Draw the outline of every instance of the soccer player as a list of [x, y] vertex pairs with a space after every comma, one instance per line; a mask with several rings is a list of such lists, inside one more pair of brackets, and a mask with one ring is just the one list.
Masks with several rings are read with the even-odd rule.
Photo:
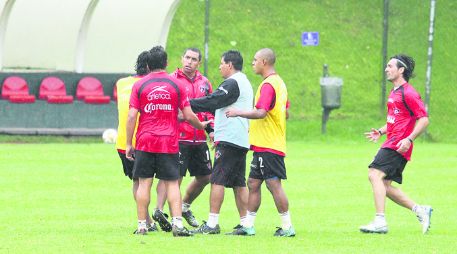
[[385, 217], [385, 200], [386, 196], [396, 203], [414, 212], [422, 225], [422, 233], [427, 233], [429, 229], [432, 209], [429, 205], [419, 205], [404, 194], [399, 188], [392, 186], [392, 181], [402, 184], [402, 173], [408, 161], [411, 157], [414, 140], [419, 136], [429, 123], [428, 116], [420, 96], [408, 82], [414, 73], [415, 61], [409, 56], [400, 54], [392, 57], [385, 68], [385, 72], [388, 80], [393, 83], [393, 88], [389, 96], [387, 104], [387, 123], [380, 128], [376, 129], [372, 128], [370, 132], [365, 133], [366, 137], [371, 141], [376, 142], [382, 134], [387, 134], [386, 140], [382, 145], [369, 167], [368, 177], [372, 187], [376, 212], [374, 220], [368, 224], [360, 227], [360, 231], [366, 233], [387, 233], [388, 229]]
[[[209, 182], [212, 167], [205, 131], [196, 129], [188, 121], [179, 122], [179, 163], [181, 175], [180, 184], [188, 169], [191, 176], [195, 176], [187, 188], [183, 198], [182, 209], [182, 215], [192, 227], [200, 226], [190, 209], [191, 204], [200, 194]], [[199, 49], [195, 48], [186, 48], [181, 58], [182, 68], [175, 71], [172, 76], [180, 80], [187, 90], [188, 98], [191, 99], [206, 96], [212, 93], [212, 86], [208, 79], [201, 74], [198, 70], [201, 62], [201, 53]], [[201, 112], [196, 114], [200, 121], [213, 120], [214, 116], [209, 112]], [[214, 137], [214, 132], [213, 128], [209, 123], [205, 129], [213, 142]]]
[[214, 122], [215, 134], [214, 138], [216, 145], [214, 168], [210, 178], [211, 185], [210, 198], [210, 211], [208, 221], [200, 226], [194, 233], [209, 234], [220, 234], [219, 217], [220, 209], [222, 205], [224, 197], [224, 187], [233, 188], [236, 204], [240, 217], [240, 224], [244, 226], [246, 218], [248, 193], [246, 186], [245, 172], [246, 162], [246, 154], [249, 148], [248, 134], [249, 124], [247, 119], [226, 118], [225, 113], [229, 106], [247, 110], [252, 108], [253, 96], [252, 86], [244, 73], [242, 73], [243, 59], [239, 51], [230, 50], [223, 53], [219, 69], [222, 76], [225, 80], [221, 83], [217, 90], [208, 96], [195, 99], [190, 101], [192, 108], [195, 112], [211, 112], [215, 111], [215, 117]]
[[[178, 108], [182, 111], [184, 119], [188, 121], [195, 127], [199, 129], [205, 129], [207, 122], [200, 122], [195, 114], [191, 110], [185, 89], [179, 81], [164, 72], [167, 64], [167, 54], [161, 45], [151, 48], [147, 67], [152, 71], [134, 84], [130, 99], [128, 117], [126, 127], [127, 138], [126, 153], [126, 158], [135, 161], [133, 171], [133, 178], [138, 178], [139, 184], [136, 196], [138, 223], [137, 234], [147, 234], [147, 225], [148, 207], [150, 200], [150, 190], [152, 185], [153, 177], [163, 180], [165, 184], [168, 202], [172, 217], [172, 230], [174, 236], [193, 236], [184, 226], [183, 228], [181, 209], [181, 199], [178, 181], [180, 177], [178, 163]], [[132, 144], [133, 135], [137, 120], [138, 113], [140, 113], [136, 135], [135, 158], [133, 158], [134, 150]]]
[[[116, 142], [116, 147], [123, 166], [124, 174], [134, 181], [132, 189], [134, 200], [139, 186], [138, 179], [132, 178], [133, 162], [127, 159], [125, 155], [126, 143], [126, 124], [129, 107], [129, 101], [133, 84], [144, 76], [149, 73], [148, 63], [149, 55], [149, 51], [143, 51], [137, 58], [135, 66], [136, 75], [123, 78], [118, 80], [116, 84], [117, 91], [118, 123], [118, 134]], [[162, 180], [158, 182], [157, 189], [157, 193], [158, 199], [165, 199], [165, 186]], [[157, 231], [157, 226], [151, 219], [148, 212], [147, 221], [147, 226], [148, 232]], [[135, 144], [135, 139], [132, 140], [133, 144]], [[134, 233], [138, 232], [136, 229]]]
[[251, 164], [248, 182], [249, 193], [247, 217], [247, 222], [244, 226], [236, 228], [232, 233], [234, 235], [244, 235], [246, 236], [255, 235], [254, 224], [257, 212], [261, 203], [261, 186], [264, 181], [273, 197], [278, 212], [282, 222], [282, 226], [277, 229], [273, 236], [287, 237], [291, 237], [295, 236], [295, 231], [292, 225], [289, 210], [288, 199], [282, 186], [281, 180], [286, 179], [286, 169], [284, 161], [286, 150], [286, 119], [288, 116], [288, 102], [287, 89], [285, 83], [276, 72], [274, 67], [276, 59], [275, 54], [272, 49], [264, 48], [256, 52], [252, 65], [255, 73], [264, 78], [257, 91], [255, 98], [255, 108], [251, 110], [241, 110], [236, 108], [232, 108], [225, 112], [227, 117], [241, 117], [251, 119], [250, 124], [249, 140], [253, 151], [253, 158]]

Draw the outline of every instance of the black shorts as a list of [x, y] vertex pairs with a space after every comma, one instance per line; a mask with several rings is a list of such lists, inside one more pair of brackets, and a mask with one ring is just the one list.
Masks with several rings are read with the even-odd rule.
[[131, 179], [133, 179], [133, 170], [134, 162], [127, 159], [125, 153], [122, 153], [118, 151], [118, 154], [120, 158], [122, 163], [125, 176], [127, 176]]
[[252, 161], [250, 167], [250, 172], [249, 177], [255, 179], [259, 179], [263, 180], [270, 179], [287, 179], [285, 165], [284, 161], [284, 157], [273, 153], [267, 152], [254, 152]]
[[402, 183], [402, 173], [407, 163], [407, 161], [401, 154], [394, 150], [385, 148], [381, 148], [376, 155], [372, 163], [367, 167], [377, 169], [385, 173], [386, 175], [385, 179], [394, 181], [400, 184]]
[[211, 162], [210, 153], [208, 147], [206, 143], [195, 145], [181, 144], [180, 142], [179, 147], [180, 151], [179, 152], [179, 159], [180, 175], [185, 176], [188, 169], [191, 176], [203, 176], [211, 174], [212, 165]]
[[166, 180], [176, 180], [180, 178], [178, 162], [178, 154], [155, 153], [151, 153], [137, 150], [135, 153], [135, 161], [133, 171], [133, 178], [153, 178], [154, 176], [159, 179]]
[[246, 159], [247, 149], [238, 148], [230, 145], [219, 143], [216, 148], [215, 155], [214, 168], [210, 178], [210, 183], [215, 184], [222, 185], [229, 188], [238, 187], [246, 187], [246, 180], [245, 176], [246, 170]]

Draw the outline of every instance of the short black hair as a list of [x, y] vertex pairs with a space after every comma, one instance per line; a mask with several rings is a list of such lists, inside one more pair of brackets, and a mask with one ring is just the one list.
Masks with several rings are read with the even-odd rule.
[[136, 62], [135, 67], [136, 74], [141, 76], [146, 74], [149, 73], [148, 63], [150, 56], [150, 55], [149, 51], [144, 51], [139, 54]]
[[235, 70], [241, 71], [243, 66], [243, 59], [240, 52], [236, 50], [228, 50], [222, 54], [222, 58], [225, 63], [227, 63], [231, 62], [234, 67]]
[[403, 54], [398, 54], [396, 55], [391, 57], [390, 59], [396, 59], [397, 61], [397, 68], [398, 68], [404, 67], [403, 78], [408, 82], [411, 77], [414, 77], [414, 73], [413, 73], [415, 66], [415, 62], [413, 58], [407, 55]]
[[165, 69], [167, 65], [167, 54], [163, 47], [161, 46], [155, 46], [149, 51], [150, 55], [148, 63], [149, 68], [151, 71], [159, 69]]
[[188, 47], [190, 48], [186, 48], [183, 53], [183, 57], [185, 55], [187, 51], [192, 51], [199, 54], [199, 61], [201, 61], [202, 56], [201, 52], [198, 48], [192, 47]]

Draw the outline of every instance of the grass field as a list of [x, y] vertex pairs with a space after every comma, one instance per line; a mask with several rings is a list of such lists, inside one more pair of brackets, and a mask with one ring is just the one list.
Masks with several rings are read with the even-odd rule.
[[[210, 1], [208, 78], [216, 88], [222, 80], [218, 68], [221, 54], [228, 49], [239, 49], [244, 58], [244, 71], [255, 88], [259, 85], [262, 79], [252, 71], [250, 64], [256, 51], [260, 48], [267, 47], [273, 48], [277, 55], [276, 69], [287, 84], [291, 106], [291, 119], [319, 123], [322, 111], [319, 81], [324, 63], [329, 65], [330, 75], [343, 78], [344, 84], [342, 89], [341, 108], [331, 113], [331, 121], [345, 127], [348, 121], [356, 122], [360, 116], [385, 122], [385, 114], [380, 113], [381, 102], [383, 11], [383, 1], [335, 0], [290, 0], [286, 1], [266, 0], [260, 2], [255, 0], [234, 0], [230, 1]], [[457, 72], [453, 71], [457, 62], [457, 44], [448, 43], [457, 37], [457, 27], [455, 23], [457, 0], [441, 0], [436, 2], [436, 13], [433, 58], [431, 98], [429, 110], [431, 124], [429, 128], [430, 138], [436, 141], [457, 143], [457, 130], [452, 123], [457, 118], [456, 95], [455, 85], [457, 80]], [[416, 60], [416, 77], [410, 80], [424, 100], [429, 23], [430, 1], [404, 0], [390, 2], [388, 42], [388, 57], [392, 56], [401, 52], [412, 55]], [[180, 5], [173, 19], [167, 43], [169, 58], [168, 70], [172, 71], [178, 66], [183, 49], [192, 45], [204, 49], [204, 34], [205, 0], [181, 0]], [[302, 32], [318, 31], [320, 35], [319, 47], [303, 47], [300, 40]], [[350, 128], [344, 131], [355, 137], [360, 133]], [[393, 87], [387, 82], [387, 92]]]
[[[457, 144], [418, 143], [411, 163], [407, 166], [403, 188], [414, 199], [434, 206], [431, 233], [422, 236], [419, 222], [412, 213], [389, 202], [387, 206], [387, 216], [390, 232], [386, 235], [365, 235], [358, 232], [358, 226], [372, 220], [373, 210], [371, 189], [367, 180], [366, 167], [376, 152], [379, 144], [369, 144], [362, 140], [353, 142], [331, 141], [289, 142], [287, 162], [289, 180], [284, 183], [289, 196], [291, 215], [298, 236], [291, 239], [279, 239], [271, 236], [280, 222], [270, 194], [264, 189], [264, 199], [256, 220], [256, 236], [248, 238], [221, 235], [213, 236], [197, 236], [187, 239], [175, 239], [170, 234], [161, 232], [144, 236], [131, 235], [136, 226], [136, 215], [130, 189], [131, 183], [123, 176], [117, 155], [111, 145], [93, 143], [85, 144], [1, 144], [0, 149], [0, 208], [0, 253], [216, 253], [455, 253], [455, 240], [457, 236], [456, 190]], [[232, 193], [227, 191], [221, 214], [220, 222], [223, 233], [228, 232], [238, 221]], [[198, 219], [207, 219], [209, 189], [205, 189], [204, 193], [192, 206]]]

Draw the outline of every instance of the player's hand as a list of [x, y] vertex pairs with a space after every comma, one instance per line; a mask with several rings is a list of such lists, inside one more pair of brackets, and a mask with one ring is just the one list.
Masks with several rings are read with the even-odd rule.
[[380, 134], [377, 129], [373, 128], [372, 127], [370, 132], [366, 132], [364, 133], [366, 138], [370, 141], [373, 142], [377, 142], [379, 139], [381, 135]]
[[225, 114], [227, 118], [230, 117], [235, 117], [239, 116], [240, 112], [241, 111], [235, 108], [228, 108], [225, 113]]
[[402, 154], [406, 153], [410, 148], [412, 144], [410, 140], [407, 138], [400, 140], [397, 144], [398, 149], [396, 151]]
[[131, 161], [134, 161], [134, 150], [132, 146], [127, 145], [126, 150], [126, 158]]
[[214, 121], [212, 120], [206, 120], [208, 121], [203, 121], [201, 122], [202, 126], [201, 129], [205, 129], [209, 123], [210, 125], [210, 123]]
[[179, 108], [178, 111], [178, 121], [180, 122], [184, 121], [184, 118], [183, 113]]
[[215, 149], [214, 136], [214, 132], [212, 132], [208, 134], [210, 141], [212, 151], [213, 150]]

